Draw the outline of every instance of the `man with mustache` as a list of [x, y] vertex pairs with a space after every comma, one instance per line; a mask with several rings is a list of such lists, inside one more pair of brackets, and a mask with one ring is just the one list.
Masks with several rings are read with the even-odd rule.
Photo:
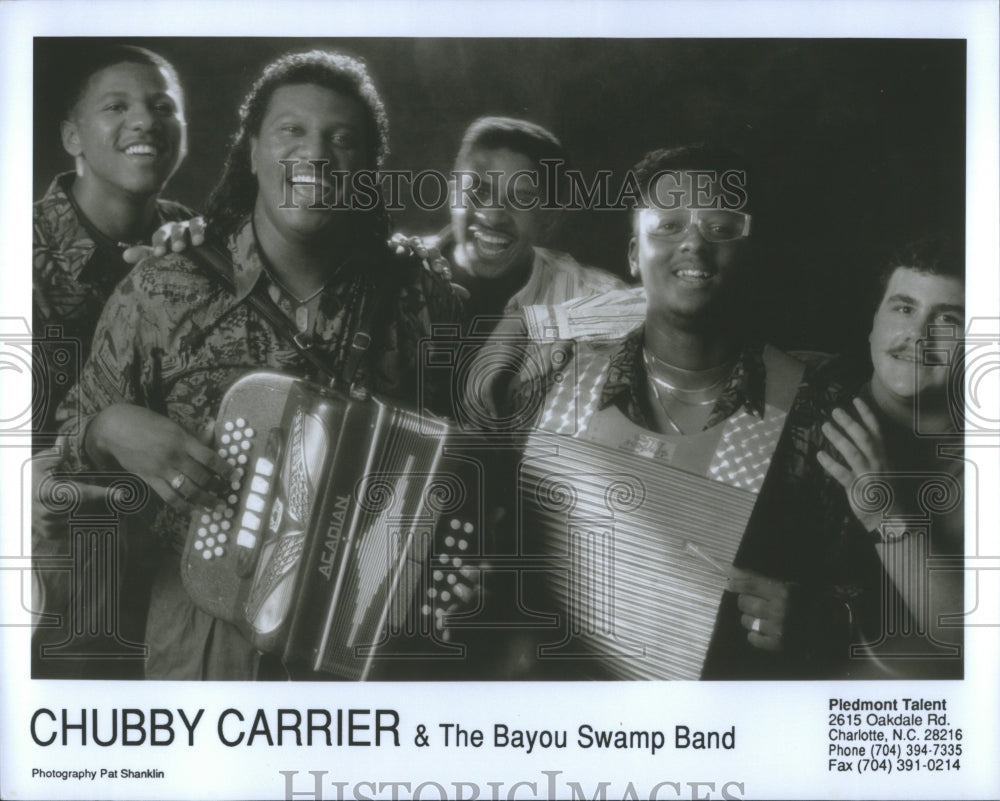
[[[880, 294], [869, 339], [873, 372], [848, 409], [838, 408], [823, 428], [834, 453], [817, 452], [819, 463], [843, 488], [857, 524], [871, 540], [887, 578], [884, 597], [897, 600], [886, 609], [898, 609], [900, 599], [910, 620], [904, 627], [882, 615], [865, 634], [874, 645], [867, 656], [880, 656], [881, 674], [916, 677], [961, 677], [962, 630], [958, 616], [964, 609], [962, 569], [928, 569], [927, 557], [961, 559], [964, 549], [962, 434], [959, 425], [962, 415], [961, 379], [962, 335], [965, 326], [964, 261], [958, 238], [940, 234], [924, 237], [898, 251], [880, 277]], [[885, 509], [865, 504], [865, 490], [873, 480], [891, 489], [892, 499]], [[936, 485], [945, 489], [944, 502], [926, 510], [921, 488]], [[901, 637], [901, 627], [912, 634]]]

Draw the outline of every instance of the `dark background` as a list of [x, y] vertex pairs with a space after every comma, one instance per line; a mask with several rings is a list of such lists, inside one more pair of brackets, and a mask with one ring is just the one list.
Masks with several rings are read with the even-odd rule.
[[[650, 148], [709, 140], [739, 149], [753, 162], [754, 241], [761, 269], [754, 312], [774, 343], [787, 347], [863, 353], [871, 312], [868, 290], [873, 272], [901, 242], [931, 228], [963, 225], [965, 188], [965, 42], [953, 40], [749, 40], [148, 38], [119, 40], [153, 49], [176, 65], [186, 93], [190, 153], [163, 195], [199, 208], [219, 174], [227, 137], [235, 131], [237, 106], [263, 65], [282, 52], [322, 46], [365, 58], [389, 111], [391, 150], [388, 169], [450, 169], [465, 125], [484, 113], [523, 116], [547, 126], [561, 138], [575, 166], [588, 175], [609, 168], [619, 177]], [[61, 58], [59, 39], [35, 39], [34, 194], [41, 197], [55, 173], [73, 168], [59, 141], [58, 84], [74, 67]], [[624, 212], [590, 211], [565, 214], [551, 243], [582, 260], [626, 275], [627, 218]], [[431, 214], [412, 207], [395, 215], [397, 230], [429, 234], [447, 223], [447, 209]]]

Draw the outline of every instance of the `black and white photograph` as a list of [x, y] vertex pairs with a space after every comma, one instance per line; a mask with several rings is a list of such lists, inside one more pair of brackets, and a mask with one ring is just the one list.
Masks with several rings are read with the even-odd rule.
[[527, 6], [303, 3], [284, 7], [150, 3], [148, 19], [126, 24], [114, 16], [138, 4], [4, 4], [3, 114], [10, 185], [0, 186], [4, 241], [10, 243], [3, 353], [3, 750], [0, 767], [4, 798], [995, 798], [999, 598], [995, 488], [1000, 450], [997, 155], [997, 9], [985, 3], [540, 3], [537, 24], [516, 15], [490, 30], [483, 17]]

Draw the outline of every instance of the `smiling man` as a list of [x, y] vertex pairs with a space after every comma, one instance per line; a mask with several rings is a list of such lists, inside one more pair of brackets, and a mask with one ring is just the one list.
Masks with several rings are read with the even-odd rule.
[[556, 304], [572, 298], [601, 293], [626, 286], [623, 281], [608, 272], [581, 264], [568, 254], [541, 246], [553, 227], [559, 212], [550, 202], [556, 187], [548, 186], [543, 161], [565, 165], [567, 155], [560, 141], [545, 128], [526, 120], [507, 117], [482, 117], [471, 124], [464, 134], [454, 167], [456, 179], [450, 233], [454, 243], [443, 252], [452, 264], [454, 281], [469, 292], [469, 316], [511, 314], [531, 304]]
[[[726, 571], [728, 581], [716, 614], [696, 635], [706, 641], [693, 675], [705, 678], [805, 678], [837, 675], [847, 656], [852, 604], [863, 590], [849, 585], [849, 549], [838, 533], [823, 534], [815, 523], [822, 507], [812, 455], [820, 438], [820, 405], [804, 364], [754, 338], [753, 307], [745, 301], [756, 270], [752, 247], [752, 185], [744, 159], [704, 145], [652, 151], [632, 170], [643, 200], [633, 213], [628, 252], [632, 273], [643, 282], [643, 324], [623, 336], [603, 336], [575, 341], [575, 381], [547, 382], [542, 389], [531, 374], [515, 393], [516, 409], [544, 398], [538, 425], [542, 446], [558, 446], [549, 433], [599, 445], [580, 470], [592, 470], [591, 464], [630, 465], [624, 476], [661, 474], [686, 487], [699, 475], [698, 493], [719, 494], [701, 516], [716, 514], [739, 495], [751, 505], [705, 536], [732, 543], [733, 566], [707, 560], [714, 570]], [[677, 547], [694, 527], [678, 531], [678, 520], [690, 518], [691, 498], [679, 497], [676, 510], [659, 498], [653, 518], [648, 513], [635, 542], [616, 521], [614, 575], [607, 598], [574, 597], [579, 588], [602, 586], [603, 576], [587, 573], [586, 561], [573, 561], [582, 574], [552, 580], [556, 609], [566, 614], [617, 614], [610, 639], [598, 635], [610, 623], [602, 617], [575, 620], [576, 630], [586, 632], [593, 655], [575, 665], [587, 676], [660, 679], [692, 676], [669, 668], [685, 645], [668, 613], [693, 554], [704, 562], [698, 550], [677, 554]], [[571, 525], [546, 529], [547, 553], [572, 553]], [[568, 663], [555, 660], [537, 666], [543, 673]], [[661, 514], [664, 532], [654, 528]]]
[[[229, 264], [219, 274], [195, 254], [169, 254], [144, 260], [114, 292], [98, 324], [93, 352], [68, 403], [78, 402], [84, 417], [81, 437], [68, 432], [60, 440], [64, 469], [82, 473], [96, 469], [121, 469], [141, 476], [158, 497], [148, 535], [164, 545], [152, 585], [146, 632], [149, 649], [146, 677], [248, 679], [260, 676], [260, 654], [235, 627], [198, 609], [182, 585], [179, 564], [191, 509], [214, 505], [231, 480], [231, 467], [198, 437], [214, 422], [223, 395], [236, 379], [255, 369], [279, 370], [303, 376], [315, 376], [314, 366], [294, 344], [292, 334], [248, 298], [266, 293], [309, 347], [344, 384], [417, 404], [418, 341], [429, 334], [431, 323], [456, 323], [460, 309], [449, 285], [412, 259], [394, 256], [387, 243], [387, 220], [381, 208], [365, 211], [284, 203], [288, 194], [320, 192], [327, 199], [339, 190], [332, 172], [379, 168], [386, 153], [388, 126], [383, 105], [362, 62], [336, 53], [313, 51], [280, 57], [263, 70], [240, 108], [240, 125], [228, 154], [222, 179], [208, 203], [209, 233]], [[303, 190], [284, 163], [325, 162], [325, 173]]]
[[[67, 68], [66, 111], [61, 127], [63, 147], [75, 161], [75, 171], [57, 175], [46, 194], [33, 208], [33, 330], [42, 337], [48, 326], [61, 325], [63, 336], [78, 342], [83, 360], [88, 355], [97, 319], [112, 290], [131, 268], [122, 258], [123, 251], [136, 242], [147, 241], [153, 231], [166, 222], [187, 219], [194, 213], [180, 204], [160, 200], [158, 196], [183, 159], [186, 151], [186, 126], [182, 91], [175, 69], [159, 55], [137, 47], [87, 45], [81, 52], [70, 45], [65, 53]], [[47, 403], [39, 405], [34, 425], [35, 432], [51, 432], [54, 412], [71, 383], [46, 387]]]
[[[887, 579], [881, 616], [866, 633], [873, 646], [858, 666], [879, 675], [919, 677], [962, 677], [963, 571], [959, 569], [964, 548], [963, 470], [961, 422], [962, 335], [965, 327], [964, 262], [960, 239], [938, 233], [915, 241], [896, 254], [880, 277], [880, 294], [869, 339], [873, 372], [854, 400], [852, 413], [838, 408], [824, 428], [832, 453], [818, 452], [819, 464], [843, 487], [855, 519], [874, 546]], [[874, 508], [864, 502], [869, 481], [889, 489], [887, 508]], [[951, 569], [931, 569], [927, 557], [952, 561]], [[905, 608], [904, 619], [894, 619], [892, 612]]]

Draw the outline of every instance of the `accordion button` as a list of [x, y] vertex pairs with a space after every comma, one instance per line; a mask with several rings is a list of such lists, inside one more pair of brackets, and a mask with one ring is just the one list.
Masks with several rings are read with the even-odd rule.
[[232, 435], [232, 439], [237, 442], [241, 441], [243, 438], [243, 432], [239, 430], [235, 430]]
[[455, 557], [450, 561], [452, 561], [452, 565], [457, 568], [462, 566], [463, 562], [461, 558], [459, 557]]
[[426, 616], [430, 615], [431, 608], [429, 605], [425, 604], [421, 607], [421, 611], [422, 615]]
[[208, 548], [212, 548], [215, 544], [215, 539], [212, 537], [207, 537], [204, 542], [205, 542], [205, 547]]
[[195, 550], [202, 550], [204, 546], [204, 545], [203, 541], [199, 539], [194, 542], [193, 546]]
[[235, 491], [239, 490], [241, 486], [241, 480], [235, 479], [230, 484], [231, 488]]
[[230, 454], [234, 456], [238, 454], [240, 449], [238, 445], [234, 443], [229, 446], [228, 451]]
[[245, 529], [241, 529], [237, 536], [237, 545], [244, 548], [251, 549], [255, 546], [256, 540], [256, 536], [251, 532]]
[[458, 548], [461, 552], [467, 550], [468, 546], [468, 542], [464, 539], [458, 541]]
[[450, 522], [450, 527], [454, 530], [458, 530], [461, 526], [461, 522], [458, 518], [453, 518]]
[[204, 524], [206, 524], [210, 522], [210, 516], [208, 513], [204, 513], [201, 517], [200, 522]]
[[253, 512], [262, 512], [264, 508], [265, 504], [264, 498], [259, 495], [252, 493], [247, 496], [246, 507], [247, 509]]
[[451, 598], [451, 593], [447, 590], [443, 590], [440, 594], [440, 599], [444, 602], [448, 602]]
[[226, 457], [228, 452], [226, 448], [220, 448], [218, 451], [218, 455], [221, 457], [225, 458]]
[[427, 590], [427, 596], [432, 599], [436, 597], [437, 595], [437, 591], [436, 589], [432, 587]]
[[271, 477], [273, 470], [273, 462], [265, 458], [259, 458], [256, 463], [256, 472], [260, 475], [267, 477]]
[[439, 570], [435, 570], [433, 573], [433, 577], [434, 581], [438, 582], [442, 580], [444, 576], [443, 572]]
[[245, 431], [245, 435], [247, 438], [251, 438], [254, 436], [255, 432], [253, 428], [248, 426]]
[[447, 564], [448, 562], [448, 555], [443, 553], [439, 555], [439, 562], [442, 564]]
[[265, 479], [259, 476], [254, 476], [251, 483], [251, 491], [262, 494], [262, 495], [267, 493], [269, 488], [269, 482]]
[[252, 531], [256, 531], [260, 528], [261, 520], [258, 516], [249, 511], [246, 511], [241, 521], [241, 526]]
[[235, 420], [235, 425], [240, 428], [244, 428], [246, 426], [246, 422], [244, 418], [240, 417]]
[[453, 585], [456, 583], [457, 579], [454, 573], [450, 573], [447, 578], [448, 585], [449, 584]]
[[[211, 520], [216, 522], [222, 519], [222, 511], [218, 508], [212, 512], [211, 516]], [[207, 520], [203, 520], [203, 522], [208, 522]]]
[[228, 506], [223, 513], [225, 518], [228, 520], [234, 517], [235, 513], [233, 509]]
[[447, 536], [445, 539], [445, 545], [450, 548], [455, 546], [455, 538], [452, 536]]
[[219, 528], [218, 524], [214, 523], [212, 523], [209, 527], [209, 533], [213, 534], [213, 535], [218, 533], [219, 532]]
[[232, 439], [231, 435], [227, 433], [222, 435], [220, 439], [221, 444], [225, 445], [229, 445], [231, 443]]
[[219, 533], [216, 539], [218, 543], [223, 544], [227, 542], [228, 538], [227, 534], [223, 532], [224, 533]]
[[[227, 519], [223, 519], [219, 524], [221, 531], [225, 532], [231, 530], [231, 522]], [[219, 534], [223, 537], [224, 535]]]
[[216, 557], [217, 556], [221, 557], [224, 553], [224, 548], [220, 546], [216, 546], [213, 551]]
[[205, 537], [208, 533], [206, 528], [202, 527], [199, 527], [197, 531], [197, 536], [200, 537]]
[[231, 420], [227, 420], [224, 424], [224, 430], [227, 431], [231, 431], [234, 429], [234, 425], [232, 421]]
[[203, 559], [207, 560], [212, 558], [212, 552], [208, 550], [204, 550], [202, 553]]
[[462, 528], [463, 532], [467, 534], [471, 534], [474, 529], [472, 523], [466, 522]]
[[240, 453], [236, 459], [237, 464], [242, 465], [247, 464], [248, 458], [245, 453]]
[[234, 506], [238, 503], [239, 497], [235, 494], [230, 494], [227, 498], [228, 505]]
[[252, 443], [247, 440], [244, 440], [239, 443], [239, 447], [244, 451], [248, 450], [252, 447]]

